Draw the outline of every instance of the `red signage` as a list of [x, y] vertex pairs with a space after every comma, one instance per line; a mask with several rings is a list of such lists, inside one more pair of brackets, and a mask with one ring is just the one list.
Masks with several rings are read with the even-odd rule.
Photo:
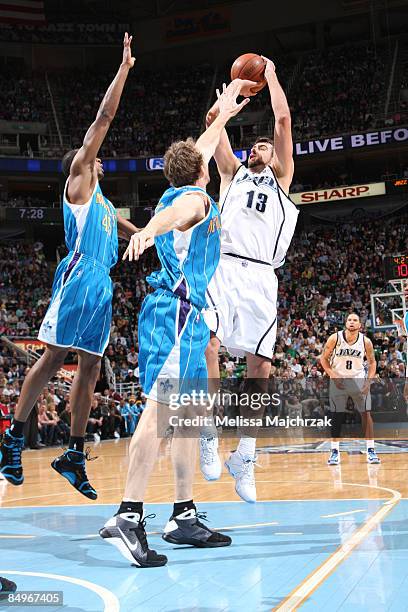
[[[10, 338], [16, 346], [20, 347], [26, 351], [36, 351], [42, 350], [46, 348], [46, 344], [38, 339], [34, 338], [24, 338], [19, 337], [15, 338]], [[77, 369], [77, 364], [64, 364], [64, 366], [59, 370], [59, 374], [65, 379], [71, 381]]]

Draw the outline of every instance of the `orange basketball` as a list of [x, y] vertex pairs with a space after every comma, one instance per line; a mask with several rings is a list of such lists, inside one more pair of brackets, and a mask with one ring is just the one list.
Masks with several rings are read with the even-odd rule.
[[238, 57], [234, 62], [231, 68], [231, 78], [232, 80], [236, 78], [245, 79], [255, 81], [259, 84], [250, 88], [244, 88], [241, 92], [242, 95], [246, 97], [255, 95], [264, 88], [267, 82], [264, 76], [266, 62], [265, 62], [260, 55], [252, 53], [247, 53]]

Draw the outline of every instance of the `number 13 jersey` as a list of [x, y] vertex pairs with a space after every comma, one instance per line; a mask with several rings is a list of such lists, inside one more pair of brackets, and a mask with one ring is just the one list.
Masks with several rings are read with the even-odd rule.
[[284, 263], [285, 257], [295, 230], [298, 214], [297, 208], [283, 191], [278, 184], [272, 168], [268, 166], [260, 173], [253, 173], [244, 166], [240, 166], [227, 189], [220, 197], [221, 222], [222, 226], [221, 245], [221, 253], [232, 254], [270, 264], [276, 269]]

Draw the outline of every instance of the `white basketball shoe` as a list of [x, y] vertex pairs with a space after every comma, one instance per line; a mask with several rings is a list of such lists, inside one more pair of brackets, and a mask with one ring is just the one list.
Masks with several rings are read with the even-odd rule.
[[200, 437], [200, 468], [203, 475], [206, 480], [211, 481], [219, 479], [222, 471], [221, 461], [218, 452], [218, 438], [214, 436], [210, 437]]
[[231, 476], [236, 480], [235, 487], [236, 493], [246, 502], [251, 503], [255, 503], [257, 498], [254, 470], [257, 457], [244, 456], [237, 450], [232, 452], [229, 458], [225, 463], [225, 465]]

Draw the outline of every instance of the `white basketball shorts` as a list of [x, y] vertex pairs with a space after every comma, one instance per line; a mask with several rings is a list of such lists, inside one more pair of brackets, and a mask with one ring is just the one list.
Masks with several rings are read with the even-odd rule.
[[349, 398], [353, 399], [354, 407], [360, 413], [371, 411], [371, 395], [369, 391], [367, 395], [361, 392], [362, 387], [367, 380], [363, 378], [344, 378], [340, 380], [344, 388], [338, 388], [335, 384], [333, 380], [330, 380], [330, 395], [329, 393], [330, 408], [332, 412], [346, 412], [347, 403]]
[[271, 359], [273, 355], [276, 337], [277, 325], [277, 295], [278, 281], [273, 268], [267, 265], [228, 255], [222, 254], [220, 262], [207, 290], [207, 301], [210, 307], [204, 314], [207, 325], [229, 352], [237, 356], [243, 356], [248, 353]]

